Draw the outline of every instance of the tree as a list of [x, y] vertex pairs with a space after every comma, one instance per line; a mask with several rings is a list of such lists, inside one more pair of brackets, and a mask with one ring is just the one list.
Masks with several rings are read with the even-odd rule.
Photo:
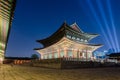
[[34, 59], [39, 59], [38, 55], [36, 54], [32, 54], [31, 58]]

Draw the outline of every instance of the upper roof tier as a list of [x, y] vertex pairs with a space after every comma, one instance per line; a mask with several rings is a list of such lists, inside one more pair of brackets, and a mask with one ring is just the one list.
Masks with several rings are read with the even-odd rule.
[[95, 38], [95, 37], [99, 35], [97, 34], [84, 33], [81, 29], [80, 29], [76, 23], [73, 24], [69, 26], [65, 21], [58, 30], [49, 37], [45, 39], [39, 40], [36, 41], [39, 42], [42, 44], [43, 44], [44, 47], [47, 47], [57, 42], [64, 37], [66, 37], [72, 40], [83, 43], [86, 43], [93, 38]]

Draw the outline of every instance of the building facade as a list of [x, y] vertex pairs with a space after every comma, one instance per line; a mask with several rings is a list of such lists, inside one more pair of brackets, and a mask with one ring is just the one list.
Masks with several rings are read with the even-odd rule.
[[6, 48], [8, 40], [10, 30], [13, 17], [14, 13], [15, 6], [16, 2], [16, 0], [0, 0], [0, 63], [2, 59], [3, 60]]
[[54, 34], [49, 37], [45, 39], [39, 40], [36, 41], [40, 43], [44, 46], [41, 48], [35, 48], [35, 49], [39, 54], [40, 52], [41, 58], [41, 59], [45, 59], [60, 58], [64, 57], [67, 58], [79, 58], [85, 60], [90, 60], [94, 57], [93, 56], [92, 52], [96, 50], [97, 49], [103, 45], [99, 44], [92, 44], [88, 43], [90, 40], [98, 36], [98, 34], [92, 34], [83, 32], [76, 23], [73, 24], [69, 26], [65, 21], [61, 26]]

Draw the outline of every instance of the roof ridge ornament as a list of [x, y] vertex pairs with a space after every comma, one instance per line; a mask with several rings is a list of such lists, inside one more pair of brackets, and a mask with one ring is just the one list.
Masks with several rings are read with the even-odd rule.
[[72, 25], [70, 25], [73, 29], [82, 33], [84, 33], [79, 27], [75, 21]]

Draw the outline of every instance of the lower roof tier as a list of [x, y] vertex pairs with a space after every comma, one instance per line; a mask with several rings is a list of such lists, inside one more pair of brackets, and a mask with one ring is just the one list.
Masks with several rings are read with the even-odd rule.
[[38, 48], [34, 49], [36, 50], [42, 54], [43, 53], [45, 53], [51, 51], [56, 51], [62, 49], [60, 50], [65, 49], [69, 49], [82, 50], [90, 50], [92, 52], [97, 49], [101, 47], [103, 45], [99, 44], [94, 44], [84, 43], [76, 42], [72, 40], [71, 40], [68, 38], [64, 37], [56, 43], [48, 47], [42, 48]]

